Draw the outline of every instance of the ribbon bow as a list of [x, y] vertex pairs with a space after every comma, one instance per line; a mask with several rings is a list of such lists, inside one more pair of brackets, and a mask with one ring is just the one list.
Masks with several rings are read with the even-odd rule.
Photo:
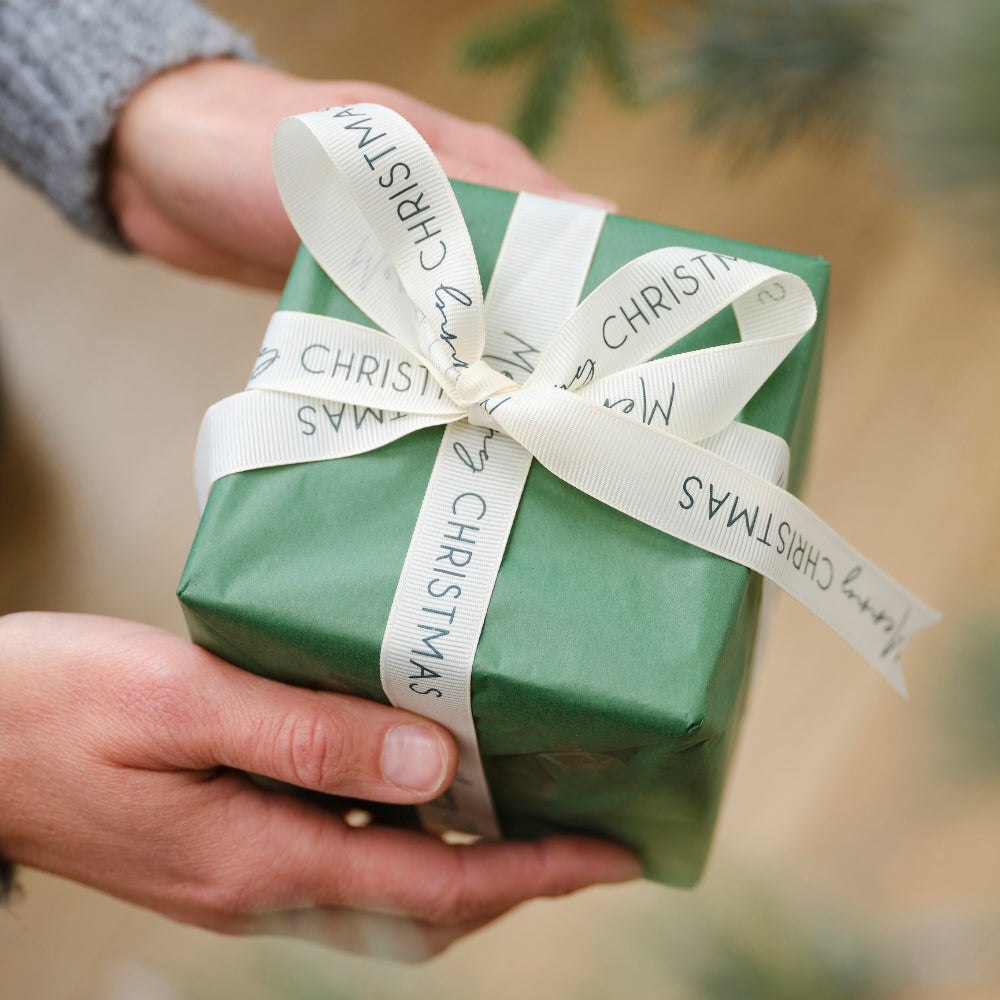
[[[357, 455], [426, 426], [448, 424], [389, 617], [382, 650], [382, 683], [391, 702], [443, 721], [460, 743], [459, 776], [451, 796], [425, 807], [425, 821], [434, 827], [497, 833], [478, 753], [469, 700], [469, 673], [489, 599], [532, 457], [572, 485], [621, 512], [763, 574], [813, 610], [854, 646], [900, 691], [905, 690], [897, 656], [909, 636], [939, 616], [866, 560], [782, 487], [789, 457], [784, 440], [733, 419], [817, 319], [812, 293], [800, 277], [743, 259], [678, 246], [656, 250], [629, 262], [578, 303], [605, 216], [597, 210], [523, 194], [517, 200], [485, 301], [469, 232], [447, 178], [426, 144], [402, 117], [377, 105], [353, 105], [285, 119], [275, 134], [274, 169], [284, 205], [305, 246], [328, 275], [383, 331], [325, 316], [287, 311], [274, 313], [247, 391], [222, 401], [208, 411], [199, 440], [195, 474], [203, 504], [214, 479], [244, 469]], [[740, 330], [740, 342], [655, 358], [726, 305], [732, 307]], [[428, 608], [432, 578], [462, 594], [463, 602]]]

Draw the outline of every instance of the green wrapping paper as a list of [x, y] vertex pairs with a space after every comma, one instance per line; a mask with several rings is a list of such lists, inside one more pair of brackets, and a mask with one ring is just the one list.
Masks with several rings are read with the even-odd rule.
[[[761, 596], [761, 578], [747, 569], [635, 521], [568, 486], [535, 462], [532, 466], [485, 620], [473, 670], [472, 705], [484, 765], [505, 836], [534, 837], [558, 830], [596, 833], [620, 841], [641, 854], [648, 878], [680, 886], [693, 885], [702, 871], [747, 688]], [[193, 640], [247, 670], [287, 682], [386, 701], [379, 679], [379, 653], [388, 613], [443, 431], [433, 427], [356, 457], [237, 473], [215, 483], [178, 590]], [[740, 419], [786, 438], [792, 452], [791, 487], [800, 483], [819, 374], [828, 273], [825, 261], [611, 215], [603, 230], [583, 294], [629, 260], [661, 246], [684, 245], [755, 260], [802, 276], [815, 296], [820, 319], [746, 407]], [[512, 193], [455, 182], [486, 288], [515, 202]], [[372, 325], [302, 250], [291, 273], [279, 308], [321, 313]], [[677, 353], [740, 339], [729, 307], [666, 353]]]

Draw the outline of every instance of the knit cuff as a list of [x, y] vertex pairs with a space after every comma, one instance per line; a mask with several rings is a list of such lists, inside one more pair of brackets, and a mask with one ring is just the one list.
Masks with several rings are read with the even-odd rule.
[[228, 56], [255, 58], [251, 43], [221, 20], [187, 0], [0, 0], [0, 156], [30, 183], [44, 191], [80, 230], [110, 245], [125, 248], [102, 194], [107, 146], [119, 112], [133, 91], [157, 73], [192, 60]]

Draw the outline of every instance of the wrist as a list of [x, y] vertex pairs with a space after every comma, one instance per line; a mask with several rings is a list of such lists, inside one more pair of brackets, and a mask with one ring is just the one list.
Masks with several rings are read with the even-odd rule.
[[282, 117], [309, 107], [315, 99], [307, 83], [273, 68], [231, 59], [208, 59], [179, 66], [154, 77], [136, 91], [122, 111], [109, 149], [107, 203], [125, 240], [136, 249], [183, 269], [280, 289], [298, 242], [283, 210], [273, 181], [270, 152], [271, 134]]

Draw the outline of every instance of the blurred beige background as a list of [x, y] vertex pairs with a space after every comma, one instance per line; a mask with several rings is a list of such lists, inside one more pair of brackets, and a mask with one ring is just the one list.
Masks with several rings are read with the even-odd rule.
[[[55, 878], [25, 872], [23, 901], [0, 917], [0, 997], [54, 1000], [262, 997], [809, 997], [990, 998], [1000, 995], [1000, 765], [978, 757], [974, 656], [995, 668], [999, 604], [995, 379], [1000, 368], [996, 262], [964, 253], [936, 210], [924, 207], [870, 149], [786, 151], [758, 170], [732, 176], [719, 152], [689, 137], [677, 109], [622, 110], [595, 85], [582, 88], [546, 162], [576, 187], [616, 199], [624, 213], [827, 257], [833, 265], [833, 292], [826, 369], [806, 501], [855, 544], [946, 615], [942, 626], [921, 637], [905, 663], [912, 695], [907, 703], [795, 602], [780, 597], [743, 730], [707, 877], [693, 894], [647, 885], [589, 891], [568, 901], [532, 903], [422, 968], [407, 971], [294, 943], [228, 940], [185, 928]], [[0, 528], [0, 609], [75, 610], [134, 618], [184, 632], [173, 593], [196, 523], [190, 460], [201, 413], [212, 401], [240, 388], [276, 298], [176, 274], [151, 262], [112, 256], [74, 234], [35, 193], [5, 174], [0, 177], [0, 335], [5, 421]], [[467, 117], [506, 122], [521, 80], [518, 74], [471, 75], [457, 66], [457, 45], [474, 28], [516, 2], [440, 3], [220, 0], [213, 5], [253, 34], [264, 56], [308, 76], [378, 79]], [[744, 992], [724, 992], [727, 974]]]

